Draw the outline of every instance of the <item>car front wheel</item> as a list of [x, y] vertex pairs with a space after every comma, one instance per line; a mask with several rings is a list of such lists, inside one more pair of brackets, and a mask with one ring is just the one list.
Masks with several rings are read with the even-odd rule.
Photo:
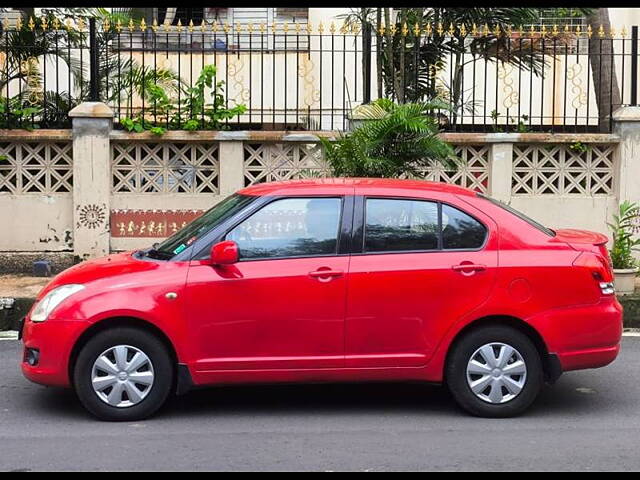
[[448, 361], [446, 373], [446, 382], [454, 398], [462, 408], [474, 415], [485, 417], [509, 417], [521, 414], [532, 404], [540, 391], [543, 383], [543, 371], [540, 356], [535, 346], [527, 336], [514, 328], [496, 325], [474, 329], [456, 343]]
[[165, 346], [157, 337], [139, 329], [127, 327], [117, 327], [99, 333], [88, 341], [79, 354], [75, 365], [73, 381], [76, 392], [81, 402], [90, 413], [102, 420], [113, 421], [132, 421], [144, 419], [152, 415], [164, 404], [170, 393], [173, 383], [174, 371], [170, 355]]

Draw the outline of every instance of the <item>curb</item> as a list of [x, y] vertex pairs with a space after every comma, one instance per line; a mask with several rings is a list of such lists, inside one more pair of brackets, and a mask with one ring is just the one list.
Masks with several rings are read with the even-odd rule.
[[6, 310], [0, 310], [0, 333], [7, 330], [11, 331], [16, 329], [22, 317], [26, 315], [35, 301], [35, 298], [27, 298], [23, 297], [21, 298], [15, 298], [15, 302], [13, 308]]

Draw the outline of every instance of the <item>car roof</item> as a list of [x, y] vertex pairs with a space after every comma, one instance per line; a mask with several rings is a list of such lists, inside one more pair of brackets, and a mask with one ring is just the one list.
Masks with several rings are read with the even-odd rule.
[[377, 194], [376, 190], [386, 193], [390, 190], [418, 190], [469, 196], [477, 195], [475, 191], [455, 185], [445, 183], [420, 180], [412, 180], [385, 178], [316, 178], [310, 179], [281, 181], [255, 184], [239, 191], [240, 194], [258, 196], [297, 194], [311, 195], [334, 194], [340, 193], [347, 194], [352, 193], [354, 188], [370, 190], [370, 194]]

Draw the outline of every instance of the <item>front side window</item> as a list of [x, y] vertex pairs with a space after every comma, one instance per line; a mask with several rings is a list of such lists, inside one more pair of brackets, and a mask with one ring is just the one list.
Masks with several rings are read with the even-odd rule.
[[340, 198], [288, 198], [272, 202], [238, 225], [227, 234], [225, 239], [235, 241], [239, 248], [240, 259], [255, 259], [331, 255], [337, 254], [339, 224], [342, 203]]
[[439, 229], [438, 214], [438, 206], [437, 202], [387, 199], [367, 199], [366, 203], [365, 242], [365, 252], [426, 250], [434, 250], [438, 248]]

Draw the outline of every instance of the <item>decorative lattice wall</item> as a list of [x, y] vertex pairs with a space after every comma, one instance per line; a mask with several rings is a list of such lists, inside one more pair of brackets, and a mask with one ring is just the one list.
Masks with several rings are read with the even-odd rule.
[[160, 143], [112, 142], [112, 192], [117, 193], [204, 193], [219, 194], [219, 151], [217, 143], [178, 143], [164, 142]]
[[574, 144], [573, 149], [571, 144], [515, 144], [513, 148], [513, 163], [512, 194], [517, 195], [612, 195], [614, 179], [614, 157], [615, 145], [605, 144]]
[[486, 192], [488, 187], [489, 169], [489, 146], [464, 144], [455, 146], [455, 153], [461, 159], [456, 169], [450, 168], [445, 165], [439, 163], [427, 168], [421, 170], [418, 177], [426, 180], [442, 182], [453, 184], [472, 189], [481, 192]]
[[323, 159], [320, 145], [313, 143], [244, 143], [244, 167], [245, 185], [250, 185], [256, 183], [305, 178], [327, 176], [329, 171]]
[[72, 142], [0, 142], [0, 192], [6, 192], [12, 194], [37, 193], [41, 194], [68, 193], [72, 192], [73, 182]]

